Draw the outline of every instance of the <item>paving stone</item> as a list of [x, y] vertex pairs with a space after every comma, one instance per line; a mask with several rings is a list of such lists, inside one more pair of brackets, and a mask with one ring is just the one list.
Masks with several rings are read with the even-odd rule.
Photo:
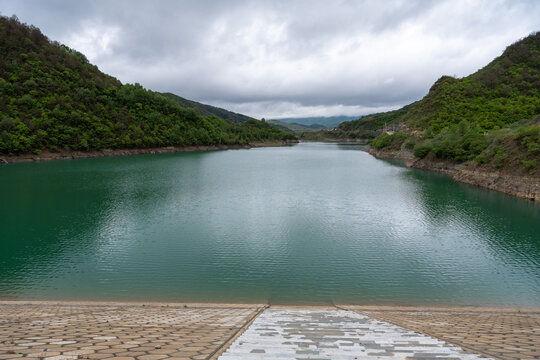
[[460, 348], [449, 345], [444, 342], [385, 322], [378, 321], [352, 311], [338, 310], [278, 310], [266, 309], [247, 329], [218, 359], [224, 360], [243, 359], [275, 359], [279, 358], [298, 359], [359, 359], [376, 358], [399, 359], [411, 358], [422, 359], [457, 359], [470, 360], [485, 359], [485, 357], [467, 352]]
[[[139, 359], [150, 356], [160, 356], [164, 359], [206, 359], [221, 348], [256, 313], [259, 306], [209, 305], [194, 307], [148, 305], [144, 307], [136, 304], [60, 304], [50, 303], [26, 304], [18, 302], [0, 301], [0, 359], [22, 358], [91, 359], [99, 360], [118, 357]], [[446, 340], [447, 346], [500, 359], [540, 359], [540, 313], [532, 311], [524, 312], [507, 312], [467, 310], [439, 310], [391, 311], [371, 308], [371, 310], [355, 310], [380, 322], [390, 323], [409, 330], [412, 334], [404, 334], [404, 342], [396, 341], [393, 346], [403, 358], [423, 359], [441, 355], [429, 349]], [[330, 343], [324, 343], [325, 337], [344, 337], [345, 331], [327, 328], [325, 332], [315, 327], [290, 330], [289, 335], [304, 357], [319, 358], [324, 352], [333, 354], [330, 358], [334, 359], [335, 352], [344, 348], [355, 349], [360, 345], [352, 339]], [[371, 354], [382, 359], [393, 358], [390, 345], [364, 339], [363, 344], [366, 350], [359, 359]], [[423, 333], [437, 339], [434, 343], [414, 343], [414, 333]], [[266, 349], [254, 348], [250, 356], [267, 359]], [[373, 330], [373, 336], [380, 337], [386, 333], [380, 330]], [[272, 339], [271, 329], [266, 329], [264, 339]], [[416, 346], [417, 353], [407, 348], [407, 344]], [[358, 331], [368, 331], [365, 323]], [[308, 341], [299, 341], [301, 336], [309, 337]], [[317, 340], [320, 344], [320, 350], [313, 345]]]
[[[168, 307], [127, 305], [115, 306], [93, 304], [81, 305], [44, 303], [29, 305], [13, 302], [0, 302], [0, 360], [13, 358], [92, 359], [98, 360], [111, 358], [140, 359], [154, 360], [174, 357], [197, 356], [214, 352], [256, 313], [257, 305], [229, 305], [189, 307], [177, 306]], [[186, 348], [194, 351], [184, 352], [182, 356], [177, 356], [179, 351]]]
[[30, 353], [25, 356], [27, 357], [31, 357], [40, 358], [49, 357], [53, 356], [60, 355], [60, 352], [37, 352], [33, 353]]
[[138, 359], [143, 360], [158, 360], [168, 357], [165, 355], [141, 355], [143, 356], [139, 356]]
[[348, 307], [364, 315], [432, 336], [477, 353], [503, 360], [520, 359], [540, 359], [540, 354], [536, 353], [540, 347], [540, 311], [532, 309], [527, 311], [496, 309], [473, 309], [469, 310], [459, 309], [442, 310], [432, 309], [425, 310], [397, 309], [364, 310], [360, 307]]
[[99, 360], [104, 359], [111, 358], [115, 355], [111, 354], [107, 354], [97, 353], [93, 353], [95, 354], [90, 354], [85, 356], [85, 358], [90, 359], [94, 359]]

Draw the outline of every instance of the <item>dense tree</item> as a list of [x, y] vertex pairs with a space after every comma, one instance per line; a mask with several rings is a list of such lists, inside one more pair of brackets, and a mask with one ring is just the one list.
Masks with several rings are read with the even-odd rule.
[[53, 151], [61, 149], [84, 150], [108, 148], [130, 148], [211, 144], [240, 144], [262, 141], [275, 141], [295, 138], [261, 121], [251, 120], [236, 124], [222, 119], [214, 115], [201, 115], [199, 110], [184, 108], [177, 102], [158, 93], [145, 89], [139, 84], [123, 84], [118, 80], [99, 71], [83, 54], [66, 46], [48, 40], [37, 28], [20, 23], [16, 17], [8, 18], [0, 17], [0, 138], [0, 154], [14, 154], [26, 152], [39, 152], [45, 149]]

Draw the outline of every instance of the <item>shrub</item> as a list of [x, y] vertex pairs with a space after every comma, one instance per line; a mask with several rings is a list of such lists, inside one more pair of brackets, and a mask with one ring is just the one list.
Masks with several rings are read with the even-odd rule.
[[530, 160], [524, 159], [522, 159], [521, 162], [524, 167], [528, 170], [532, 170], [536, 168], [537, 168], [537, 163], [535, 159]]
[[417, 143], [415, 140], [411, 140], [407, 142], [406, 141], [405, 148], [412, 151], [415, 147]]
[[414, 149], [413, 153], [415, 157], [422, 158], [423, 158], [426, 156], [432, 151], [432, 147], [431, 146], [426, 144], [421, 144], [423, 145], [417, 145]]
[[476, 123], [472, 123], [465, 121], [459, 123], [443, 129], [440, 133], [431, 140], [432, 150], [438, 158], [447, 159], [451, 159], [460, 162], [471, 160], [477, 157], [489, 145], [488, 140], [481, 132], [480, 126]]
[[489, 162], [489, 158], [487, 154], [483, 152], [477, 156], [476, 157], [474, 160], [477, 164], [482, 165], [480, 164], [485, 164]]
[[505, 164], [506, 160], [508, 157], [508, 155], [504, 149], [498, 146], [495, 147], [495, 152], [493, 157], [495, 164], [495, 165], [497, 168], [501, 168]]
[[403, 133], [397, 132], [392, 134], [387, 134], [385, 133], [380, 135], [371, 142], [370, 144], [374, 147], [378, 149], [388, 148], [393, 149], [399, 149], [403, 143], [410, 135]]
[[532, 126], [518, 128], [517, 132], [515, 136], [516, 140], [522, 145], [526, 147], [528, 152], [540, 152], [540, 127], [532, 125]]

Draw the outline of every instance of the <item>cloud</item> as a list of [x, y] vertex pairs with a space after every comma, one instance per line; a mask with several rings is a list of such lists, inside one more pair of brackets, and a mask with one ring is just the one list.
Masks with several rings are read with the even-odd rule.
[[0, 0], [0, 11], [5, 15], [17, 14], [22, 21], [36, 25], [47, 35], [81, 51], [102, 70], [126, 82], [138, 82], [156, 91], [169, 91], [191, 99], [209, 103], [260, 118], [326, 115], [357, 115], [395, 108], [423, 97], [436, 79], [443, 75], [465, 76], [483, 66], [501, 53], [507, 45], [540, 28], [540, 4], [536, 1], [403, 0], [375, 1], [257, 1], [239, 0], [217, 1], [144, 1], [140, 0], [92, 1], [40, 1]]
[[72, 48], [79, 49], [83, 49], [86, 56], [90, 59], [96, 59], [114, 55], [112, 47], [119, 41], [119, 36], [120, 28], [117, 26], [108, 26], [93, 22], [83, 22], [80, 31], [71, 33], [67, 41]]

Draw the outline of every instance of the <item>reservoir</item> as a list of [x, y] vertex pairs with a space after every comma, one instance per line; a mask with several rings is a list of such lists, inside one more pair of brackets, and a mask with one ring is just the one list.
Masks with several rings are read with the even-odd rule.
[[452, 181], [445, 175], [406, 168], [402, 163], [376, 159], [354, 144], [301, 143], [294, 146], [25, 163], [0, 166], [0, 299], [91, 300], [206, 302], [265, 302], [276, 304], [468, 305], [540, 307], [540, 204]]

